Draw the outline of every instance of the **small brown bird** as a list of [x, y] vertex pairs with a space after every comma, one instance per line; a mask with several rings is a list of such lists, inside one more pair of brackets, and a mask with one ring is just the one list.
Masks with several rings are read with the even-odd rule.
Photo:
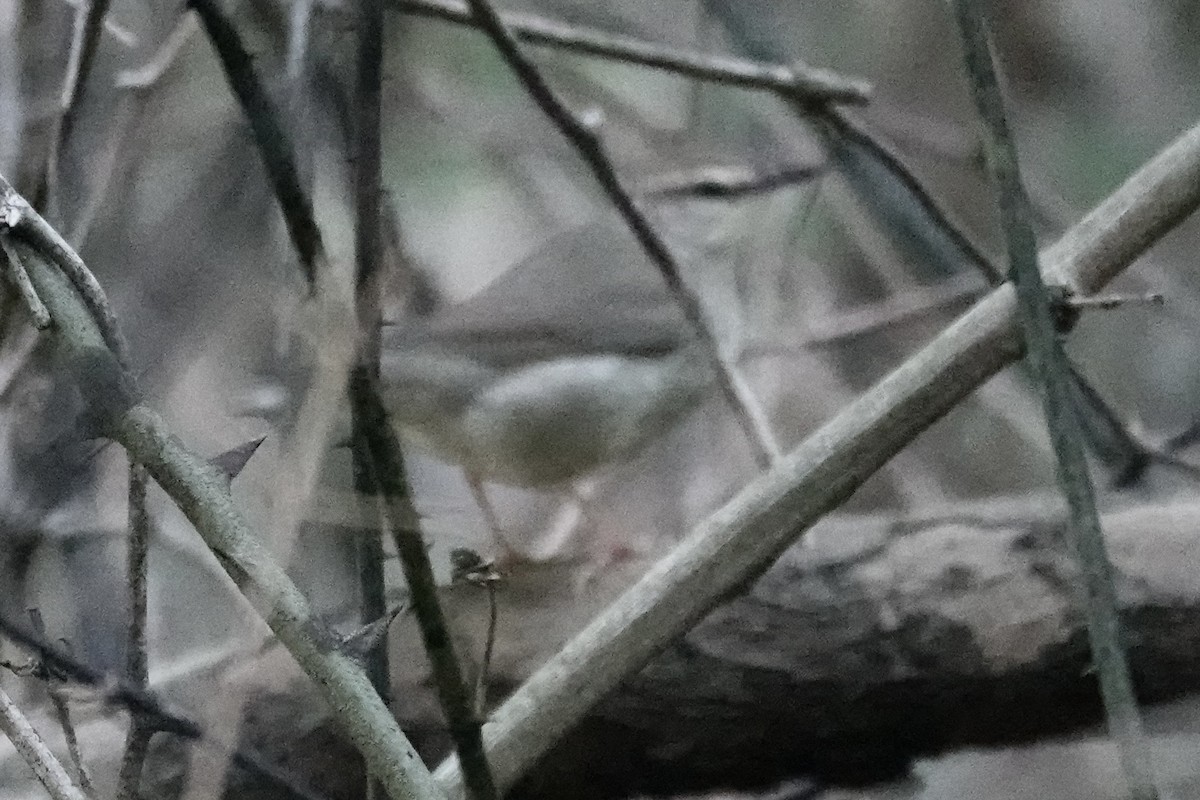
[[482, 480], [523, 487], [568, 487], [602, 466], [630, 459], [694, 408], [713, 379], [708, 357], [662, 278], [625, 227], [593, 224], [558, 235], [472, 298], [430, 317], [388, 328], [384, 338], [382, 373], [386, 401], [395, 423], [429, 445], [441, 457], [463, 467], [498, 537], [499, 529], [482, 493]]

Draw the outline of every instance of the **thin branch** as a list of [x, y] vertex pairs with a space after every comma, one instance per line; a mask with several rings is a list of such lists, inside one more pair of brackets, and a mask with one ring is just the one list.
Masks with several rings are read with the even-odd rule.
[[1089, 309], [1109, 311], [1116, 310], [1132, 305], [1147, 305], [1162, 306], [1165, 302], [1165, 294], [1158, 292], [1137, 294], [1119, 294], [1090, 297], [1069, 297], [1065, 299], [1065, 304], [1069, 307], [1075, 309]]
[[978, 300], [986, 291], [973, 276], [952, 276], [939, 284], [892, 294], [884, 301], [829, 315], [829, 319], [806, 319], [804, 325], [807, 335], [802, 344], [809, 346], [830, 346], [877, 332], [914, 320], [921, 320], [936, 312], [948, 312], [951, 308], [967, 306], [968, 301]]
[[55, 229], [11, 185], [4, 177], [0, 175], [0, 235], [10, 232], [31, 245], [62, 270], [78, 293], [100, 331], [104, 341], [125, 373], [130, 372], [129, 349], [104, 290], [78, 254]]
[[79, 787], [89, 799], [95, 800], [98, 796], [83, 757], [74, 723], [70, 712], [69, 699], [63, 685], [54, 676], [46, 675], [46, 688], [56, 717], [63, 732], [68, 752], [75, 769]]
[[430, 663], [435, 686], [448, 727], [457, 749], [469, 794], [477, 800], [499, 797], [484, 749], [479, 720], [475, 717], [470, 690], [464, 677], [448, 624], [438, 599], [438, 589], [419, 525], [419, 517], [413, 505], [400, 449], [381, 402], [376, 379], [367, 369], [357, 367], [352, 371], [350, 396], [354, 418], [361, 427], [355, 434], [365, 438], [370, 454], [373, 471], [386, 506], [386, 518], [391, 530], [410, 593], [412, 607]]
[[385, 506], [384, 521], [391, 531], [410, 592], [411, 603], [427, 653], [439, 702], [464, 770], [466, 784], [475, 800], [493, 800], [499, 796], [484, 752], [480, 726], [458, 656], [455, 651], [411, 495], [403, 459], [394, 431], [386, 416], [379, 391], [382, 260], [382, 214], [380, 120], [383, 12], [383, 0], [361, 0], [362, 18], [358, 20], [359, 60], [356, 88], [357, 130], [355, 156], [357, 225], [356, 230], [357, 265], [356, 294], [360, 337], [357, 363], [351, 371], [348, 390], [352, 416], [356, 482], [373, 496], [382, 496]]
[[[790, 99], [817, 105], [830, 102], [865, 104], [869, 99], [872, 89], [868, 82], [798, 62], [790, 66], [757, 62], [728, 56], [718, 56], [660, 45], [631, 37], [617, 35], [525, 14], [505, 13], [499, 19], [516, 37], [529, 43], [668, 71], [716, 84], [768, 91]], [[449, 0], [390, 0], [390, 5], [399, 12], [438, 19], [457, 24], [487, 29], [485, 23], [472, 13], [471, 4]]]
[[20, 755], [32, 769], [53, 800], [88, 800], [87, 796], [74, 784], [64, 768], [7, 693], [0, 687], [0, 728], [8, 737]]
[[456, 548], [451, 553], [452, 579], [453, 583], [464, 583], [485, 589], [488, 594], [488, 620], [485, 635], [485, 642], [476, 678], [474, 695], [475, 701], [475, 713], [481, 719], [485, 716], [490, 667], [493, 655], [498, 621], [498, 600], [496, 595], [497, 587], [503, 579], [492, 560], [485, 560], [476, 552], [467, 548]]
[[[381, 258], [381, 107], [383, 40], [383, 0], [360, 0], [356, 30], [358, 36], [354, 131], [355, 251], [355, 296], [358, 321], [357, 361], [353, 373], [362, 370], [376, 377], [379, 370], [382, 263]], [[380, 524], [375, 530], [362, 529], [358, 549], [362, 623], [368, 626], [387, 615], [383, 538], [385, 518], [379, 501], [378, 478], [369, 447], [369, 436], [358, 413], [363, 403], [351, 400], [353, 481], [361, 503], [370, 506]], [[385, 705], [390, 705], [390, 679], [387, 646], [376, 646], [364, 654], [369, 679]], [[347, 390], [350, 394], [370, 388], [372, 383], [349, 380]], [[378, 781], [368, 777], [368, 795], [379, 796]], [[301, 76], [297, 75], [296, 100], [302, 99]]]
[[51, 148], [47, 156], [38, 191], [36, 205], [45, 208], [54, 194], [57, 184], [61, 159], [71, 136], [78, 115], [84, 88], [90, 75], [109, 6], [111, 0], [89, 0], [77, 15], [61, 97], [60, 113], [56, 119], [51, 138]]
[[[853, 188], [865, 197], [877, 199], [874, 205], [887, 215], [889, 222], [899, 233], [932, 252], [927, 256], [952, 265], [964, 261], [985, 277], [993, 287], [1002, 283], [1006, 277], [895, 151], [850, 115], [829, 107], [813, 116], [809, 107], [797, 106], [798, 112], [812, 119], [830, 154]], [[874, 165], [882, 169], [891, 181], [897, 182], [907, 202], [882, 203], [879, 198], [892, 199], [895, 192], [881, 192], [880, 184], [886, 185], [888, 181], [879, 179]]]
[[968, 79], [985, 134], [984, 143], [997, 191], [1002, 228], [1010, 261], [1009, 276], [1015, 283], [1028, 360], [1043, 390], [1044, 409], [1057, 462], [1057, 477], [1068, 506], [1074, 545], [1084, 583], [1082, 591], [1091, 649], [1096, 663], [1110, 733], [1117, 743], [1121, 764], [1132, 795], [1137, 800], [1157, 800], [1149, 748], [1121, 638], [1114, 574], [1104, 541], [1083, 443], [1083, 430], [1072, 406], [1071, 372], [1059, 340], [1047, 294], [1039, 269], [1032, 210], [1021, 181], [1017, 149], [1005, 115], [1003, 99], [995, 73], [984, 17], [974, 0], [955, 0], [954, 9], [963, 45]]
[[745, 431], [759, 466], [766, 469], [780, 458], [780, 450], [764, 413], [735, 367], [724, 355], [708, 321], [698, 295], [683, 281], [679, 264], [660, 235], [619, 179], [616, 168], [597, 133], [578, 119], [557, 96], [534, 64], [522, 54], [516, 40], [487, 0], [469, 0], [469, 4], [480, 26], [490, 37], [503, 58], [539, 108], [578, 152], [651, 261], [660, 272], [688, 320], [706, 347], [722, 389]]
[[0, 236], [0, 247], [6, 259], [6, 274], [10, 281], [16, 288], [21, 299], [29, 313], [35, 327], [39, 330], [45, 330], [52, 323], [49, 313], [34, 289], [29, 279], [19, 255], [16, 250], [6, 238]]
[[219, 0], [188, 0], [189, 5], [196, 11], [218, 56], [231, 89], [237, 98], [250, 125], [255, 143], [280, 206], [289, 235], [296, 250], [307, 282], [313, 287], [318, 260], [324, 258], [322, 239], [316, 223], [311, 199], [301, 183], [295, 159], [295, 148], [278, 112], [255, 71], [252, 59], [235, 27], [219, 6]]
[[[127, 560], [127, 577], [129, 596], [129, 626], [126, 644], [125, 680], [132, 686], [144, 689], [148, 686], [147, 616], [148, 553], [149, 549], [150, 521], [147, 506], [147, 474], [143, 467], [131, 463], [129, 473], [128, 507], [129, 529]], [[153, 720], [133, 711], [119, 771], [117, 794], [118, 800], [138, 800], [140, 781], [151, 738], [156, 730]]]
[[[732, 593], [755, 578], [812, 525], [849, 496], [896, 453], [989, 378], [1021, 355], [1014, 288], [1007, 284], [993, 291], [918, 353], [827, 423], [769, 473], [760, 476], [706, 521], [541, 668], [496, 711], [483, 731], [499, 786], [508, 788], [603, 696]], [[1047, 282], [1099, 288], [1200, 204], [1200, 128], [1193, 127], [1138, 171], [1044, 254]], [[452, 757], [437, 768], [435, 775], [452, 800], [465, 796], [457, 761]]]

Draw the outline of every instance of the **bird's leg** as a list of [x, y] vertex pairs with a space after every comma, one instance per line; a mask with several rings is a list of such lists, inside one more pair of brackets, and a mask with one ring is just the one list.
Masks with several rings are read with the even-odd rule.
[[509, 543], [505, 537], [495, 510], [486, 493], [484, 485], [479, 476], [470, 471], [465, 471], [465, 476], [475, 502], [483, 515], [491, 536], [495, 554], [494, 560], [497, 568], [504, 571], [513, 564], [524, 560], [521, 553]]
[[588, 512], [590, 502], [596, 492], [596, 485], [594, 481], [584, 479], [571, 483], [567, 491], [567, 499], [559, 507], [545, 533], [540, 536], [535, 551], [530, 555], [534, 560], [543, 562], [558, 559], [572, 559], [578, 555], [578, 541], [580, 532], [586, 528], [596, 529], [597, 525]]

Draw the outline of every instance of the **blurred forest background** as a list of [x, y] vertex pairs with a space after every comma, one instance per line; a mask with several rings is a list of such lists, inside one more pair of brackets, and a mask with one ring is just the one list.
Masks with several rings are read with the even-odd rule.
[[[151, 402], [190, 446], [212, 455], [262, 435], [268, 438], [235, 484], [236, 495], [323, 614], [353, 618], [356, 507], [345, 478], [343, 377], [328, 377], [345, 364], [353, 268], [352, 163], [354, 4], [345, 0], [224, 1], [295, 138], [303, 180], [311, 187], [334, 275], [326, 305], [314, 309], [243, 112], [197, 19], [179, 3], [112, 0], [89, 80], [61, 150], [60, 96], [78, 10], [71, 0], [0, 0], [0, 173], [31, 198], [55, 152], [44, 214], [76, 246], [113, 298]], [[988, 287], [984, 275], [905, 210], [913, 203], [778, 95], [526, 43], [556, 91], [600, 132], [622, 175], [674, 247], [785, 447], [791, 447], [951, 321]], [[574, 151], [541, 114], [479, 31], [417, 13], [397, 0], [386, 15], [383, 144], [388, 274], [386, 318], [426, 313], [467, 298], [567, 230], [616, 216]], [[528, 0], [502, 8], [687, 49], [778, 64], [800, 61], [868, 81], [871, 97], [848, 112], [897, 152], [984, 251], [998, 256], [995, 214], [953, 24], [945, 3], [751, 0]], [[1185, 0], [991, 3], [996, 52], [1043, 243], [1048, 243], [1195, 119], [1200, 108], [1200, 10]], [[9, 297], [0, 342], [0, 538], [4, 614], [38, 606], [50, 632], [102, 667], [120, 664], [123, 629], [124, 454], [81, 437], [78, 401], [46, 365], [26, 319]], [[754, 475], [750, 449], [716, 397], [636, 461], [606, 472], [598, 526], [616, 554], [612, 563], [557, 558], [511, 590], [500, 626], [496, 692], [520, 680], [671, 544]], [[177, 511], [156, 493], [151, 595], [151, 672], [156, 686], [205, 724], [237, 732], [243, 710], [288, 694], [300, 679]], [[1140, 440], [1161, 447], [1200, 420], [1200, 282], [1194, 264], [1200, 228], [1187, 220], [1113, 287], [1134, 294], [1161, 292], [1166, 301], [1085, 314], [1067, 347], [1081, 370]], [[995, 501], [1041, 504], [1055, 485], [1040, 404], [1024, 372], [1007, 369], [871, 479], [844, 511], [897, 516]], [[956, 752], [919, 762], [913, 778], [882, 787], [829, 790], [828, 798], [1120, 798], [1110, 745], [1088, 731], [1072, 738], [1014, 748]], [[457, 470], [414, 448], [408, 455], [435, 566], [446, 575], [450, 548], [483, 543], [485, 524]], [[1196, 490], [1186, 475], [1152, 466], [1130, 478], [1120, 457], [1096, 462], [1105, 508], [1172, 501]], [[1185, 703], [1161, 710], [1160, 766], [1170, 786], [1200, 792], [1200, 718]], [[417, 641], [402, 620], [392, 641], [399, 716], [411, 727], [437, 730]], [[164, 747], [156, 790], [212, 797], [223, 768]], [[561, 498], [495, 487], [505, 523], [533, 542]], [[96, 765], [118, 753], [113, 718], [99, 707], [82, 711], [81, 733]], [[41, 796], [8, 745], [0, 749], [0, 796]], [[447, 590], [468, 642], [481, 636], [480, 598]], [[321, 711], [279, 703], [282, 729], [318, 731]], [[693, 182], [697, 174], [760, 182], [730, 196]], [[602, 267], [605, 254], [564, 254], [563, 272]], [[763, 797], [799, 796], [796, 784]]]

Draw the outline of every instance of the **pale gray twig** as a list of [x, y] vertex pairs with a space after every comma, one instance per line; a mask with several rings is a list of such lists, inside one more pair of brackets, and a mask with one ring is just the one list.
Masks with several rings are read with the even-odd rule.
[[[128, 497], [128, 518], [127, 578], [129, 597], [129, 617], [125, 673], [125, 679], [130, 685], [144, 690], [148, 684], [147, 617], [148, 553], [149, 549], [150, 521], [147, 505], [147, 476], [145, 468], [131, 461]], [[117, 800], [136, 800], [140, 795], [140, 781], [151, 738], [158, 728], [146, 715], [131, 710], [129, 727], [118, 776]]]
[[4, 252], [6, 267], [6, 273], [10, 280], [17, 290], [30, 316], [35, 327], [39, 330], [44, 330], [52, 323], [49, 313], [34, 289], [18, 253], [6, 237], [0, 236], [0, 250]]
[[8, 694], [0, 687], [0, 728], [8, 737], [18, 752], [34, 772], [53, 800], [88, 800], [87, 796], [74, 784], [64, 768]]

